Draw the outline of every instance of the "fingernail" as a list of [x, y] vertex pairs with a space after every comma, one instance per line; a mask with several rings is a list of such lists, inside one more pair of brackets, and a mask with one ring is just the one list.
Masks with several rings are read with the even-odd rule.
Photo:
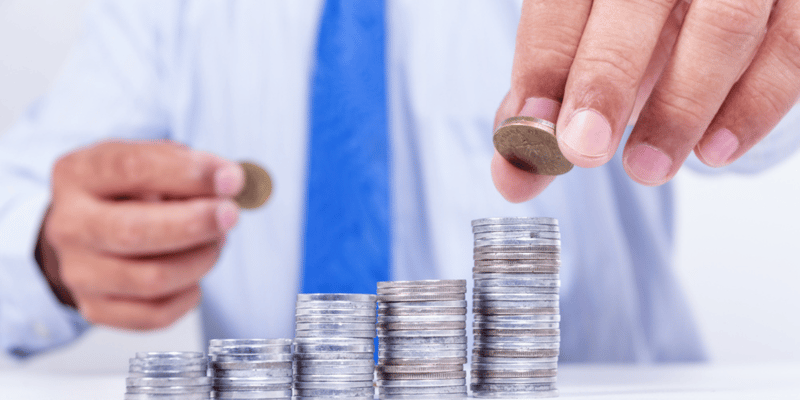
[[587, 157], [598, 158], [607, 155], [609, 146], [611, 139], [611, 127], [604, 117], [596, 111], [588, 109], [583, 109], [575, 113], [564, 130], [558, 134], [559, 138], [570, 148], [581, 155]]
[[215, 193], [219, 196], [228, 197], [232, 197], [238, 194], [242, 190], [244, 183], [244, 172], [239, 164], [229, 163], [228, 165], [218, 168], [214, 175], [214, 185]]
[[666, 154], [646, 144], [637, 144], [631, 151], [627, 159], [627, 165], [630, 173], [643, 182], [649, 184], [662, 184], [671, 170], [672, 166], [672, 161]]
[[554, 100], [543, 98], [532, 97], [527, 99], [523, 107], [520, 111], [519, 115], [523, 116], [534, 117], [546, 120], [554, 123], [557, 119], [561, 104]]
[[221, 231], [226, 232], [230, 230], [235, 225], [238, 220], [239, 210], [237, 205], [233, 201], [225, 200], [219, 204], [216, 210], [216, 217], [218, 226]]
[[704, 146], [700, 147], [700, 152], [704, 161], [711, 166], [721, 166], [727, 164], [730, 157], [735, 153], [739, 146], [738, 138], [728, 129], [722, 128], [714, 133]]

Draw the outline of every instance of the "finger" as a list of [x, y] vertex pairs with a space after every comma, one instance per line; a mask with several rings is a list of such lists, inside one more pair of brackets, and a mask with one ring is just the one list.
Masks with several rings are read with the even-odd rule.
[[144, 301], [140, 300], [102, 296], [82, 296], [77, 298], [78, 308], [81, 313], [89, 322], [121, 329], [140, 330], [148, 330], [161, 329], [170, 325], [198, 305], [201, 295], [200, 286], [195, 286], [169, 297], [153, 300]]
[[[588, 17], [591, 1], [582, 1], [554, 4], [549, 2], [529, 0], [524, 2], [517, 34], [514, 62], [513, 64], [511, 88], [498, 110], [495, 120], [495, 127], [504, 120], [517, 115], [530, 116], [554, 122], [559, 110], [569, 69], [575, 54], [585, 22]], [[495, 153], [491, 163], [491, 171], [494, 184], [500, 193], [510, 202], [520, 202], [528, 200], [536, 196], [553, 181], [554, 177], [534, 174], [520, 170]]]
[[778, 2], [772, 14], [768, 32], [753, 61], [729, 94], [695, 150], [698, 158], [709, 166], [718, 167], [729, 164], [740, 157], [771, 131], [788, 112], [797, 101], [800, 93], [800, 6], [797, 2]]
[[62, 252], [61, 263], [62, 279], [72, 292], [81, 293], [87, 295], [121, 297], [142, 300], [147, 300], [163, 298], [196, 286], [202, 278], [215, 264], [221, 251], [221, 242], [213, 242], [202, 246], [179, 253], [155, 257], [129, 258], [111, 257], [102, 254], [83, 251], [66, 250]]
[[59, 208], [54, 208], [52, 220], [49, 227], [48, 236], [55, 244], [78, 244], [102, 252], [127, 256], [147, 256], [178, 252], [221, 239], [234, 226], [238, 219], [238, 207], [230, 200], [206, 199], [202, 198], [153, 203], [134, 201], [115, 202], [99, 201], [87, 197], [73, 196], [70, 208], [63, 211]]
[[239, 165], [208, 153], [197, 151], [169, 142], [128, 142], [110, 141], [101, 143], [90, 148], [72, 153], [58, 161], [54, 170], [54, 190], [62, 188], [57, 185], [76, 185], [98, 196], [111, 198], [130, 197], [138, 198], [154, 193], [170, 198], [184, 198], [196, 196], [217, 196], [232, 197], [240, 192], [244, 184], [244, 172]]
[[624, 150], [623, 163], [628, 173], [634, 180], [647, 185], [659, 185], [671, 179], [700, 139], [743, 69], [747, 66], [751, 54], [761, 41], [770, 11], [772, 0], [708, 0], [693, 2], [686, 17], [671, 59], [644, 108]]
[[566, 158], [577, 166], [586, 167], [596, 167], [610, 160], [618, 146], [632, 112], [638, 90], [665, 23], [672, 10], [676, 0], [641, 0], [620, 2], [612, 0], [595, 0], [567, 80], [563, 104], [557, 126], [559, 146]]

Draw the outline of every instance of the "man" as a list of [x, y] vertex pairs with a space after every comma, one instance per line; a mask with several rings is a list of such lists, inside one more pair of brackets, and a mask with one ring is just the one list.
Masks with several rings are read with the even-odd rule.
[[[562, 234], [562, 361], [675, 361], [703, 359], [703, 351], [670, 267], [672, 236], [671, 178], [695, 146], [707, 165], [722, 166], [743, 154], [785, 115], [798, 96], [795, 48], [781, 45], [796, 12], [783, 2], [745, 2], [747, 9], [709, 1], [649, 3], [581, 2], [544, 7], [538, 2], [510, 2], [394, 2], [387, 3], [387, 64], [389, 128], [391, 155], [392, 279], [469, 278], [471, 259], [470, 219], [508, 214], [558, 217]], [[166, 326], [200, 302], [206, 337], [292, 337], [294, 295], [300, 290], [303, 255], [310, 81], [321, 2], [113, 2], [96, 7], [86, 34], [56, 88], [0, 141], [0, 179], [6, 187], [0, 195], [0, 279], [0, 345], [21, 357], [71, 341], [93, 322], [136, 330]], [[579, 167], [557, 179], [522, 173], [494, 154], [488, 134], [499, 121], [521, 113], [557, 122], [561, 149]], [[776, 163], [797, 148], [797, 113], [790, 113], [764, 141], [730, 168], [755, 172]], [[230, 200], [242, 186], [242, 173], [233, 160], [252, 159], [269, 169], [275, 183], [275, 195], [263, 209], [241, 213]], [[731, 37], [708, 13], [723, 6], [747, 26]], [[642, 111], [628, 141], [622, 131]], [[741, 112], [755, 96], [763, 101], [751, 111]], [[640, 30], [614, 29], [632, 20]]]

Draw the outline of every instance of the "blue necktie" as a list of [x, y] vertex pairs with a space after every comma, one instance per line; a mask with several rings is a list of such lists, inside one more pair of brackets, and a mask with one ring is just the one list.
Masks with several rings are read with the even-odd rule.
[[321, 19], [317, 49], [317, 62], [312, 80], [308, 183], [302, 289], [303, 293], [376, 293], [376, 282], [389, 279], [390, 237], [388, 142], [387, 112], [386, 108], [384, 2], [373, 0], [326, 0]]

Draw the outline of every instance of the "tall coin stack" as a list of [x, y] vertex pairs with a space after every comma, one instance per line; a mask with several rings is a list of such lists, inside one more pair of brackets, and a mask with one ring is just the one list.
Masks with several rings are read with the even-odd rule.
[[474, 286], [473, 301], [474, 321], [473, 325], [474, 343], [471, 376], [471, 389], [475, 397], [558, 397], [556, 386], [557, 365], [560, 343], [560, 329], [559, 299], [560, 235], [557, 220], [552, 218], [487, 218], [473, 221], [474, 245]]
[[129, 376], [126, 380], [125, 400], [150, 400], [154, 399], [165, 400], [205, 400], [210, 398], [211, 381], [207, 374], [208, 360], [204, 353], [197, 352], [138, 352], [135, 357], [130, 359], [129, 368]]
[[294, 360], [294, 392], [297, 400], [307, 400], [323, 398], [338, 398], [372, 400], [374, 396], [374, 349], [376, 306], [376, 296], [369, 294], [298, 294], [296, 306], [296, 330]]
[[466, 397], [466, 373], [463, 368], [467, 356], [465, 280], [428, 280], [422, 281], [378, 282], [378, 324], [379, 346], [378, 380], [379, 396], [383, 400], [435, 398], [440, 399]]
[[290, 399], [292, 395], [292, 368], [291, 339], [212, 339], [209, 343], [209, 354], [211, 361], [211, 368], [213, 396], [218, 399]]

